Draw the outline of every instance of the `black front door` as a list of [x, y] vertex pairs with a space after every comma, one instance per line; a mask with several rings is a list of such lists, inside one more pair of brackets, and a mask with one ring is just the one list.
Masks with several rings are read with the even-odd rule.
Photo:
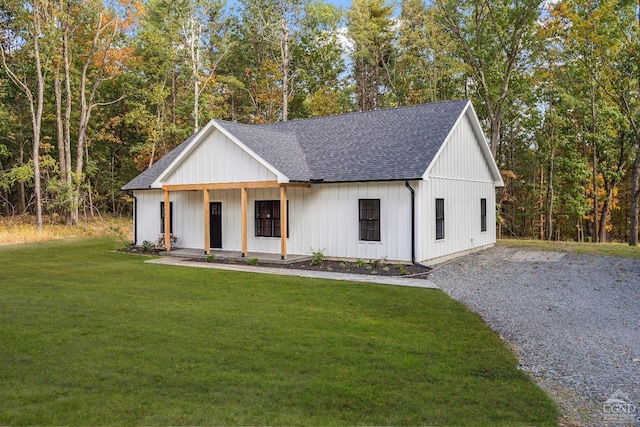
[[210, 202], [210, 248], [222, 248], [222, 202]]

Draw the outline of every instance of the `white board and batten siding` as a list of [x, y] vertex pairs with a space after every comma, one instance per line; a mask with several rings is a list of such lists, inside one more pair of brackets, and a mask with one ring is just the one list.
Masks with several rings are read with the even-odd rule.
[[[477, 139], [467, 115], [463, 115], [436, 159], [419, 184], [420, 190], [419, 208], [421, 221], [418, 230], [420, 237], [418, 258], [426, 263], [443, 260], [449, 256], [495, 244], [495, 183], [489, 166], [478, 143], [486, 143]], [[435, 199], [444, 199], [444, 239], [436, 240]], [[481, 199], [486, 199], [486, 231], [481, 231]]]
[[[170, 192], [170, 200], [173, 206], [172, 234], [178, 238], [177, 246], [198, 248], [204, 245], [204, 231], [203, 197], [201, 191], [188, 191], [184, 192]], [[156, 242], [160, 239], [162, 227], [161, 220], [161, 204], [164, 200], [164, 194], [162, 190], [133, 191], [137, 200], [136, 205], [136, 244], [140, 245], [145, 241]]]
[[276, 175], [220, 131], [214, 128], [210, 133], [203, 138], [198, 145], [191, 150], [189, 154], [164, 180], [164, 184], [194, 184], [236, 182], [269, 181], [278, 180]]
[[[406, 261], [411, 259], [410, 234], [410, 194], [402, 182], [373, 182], [365, 183], [320, 184], [307, 188], [288, 188], [287, 193], [289, 204], [289, 236], [287, 246], [288, 252], [292, 254], [310, 254], [315, 250], [320, 250], [328, 257], [360, 259], [368, 260], [385, 258]], [[255, 237], [255, 200], [279, 200], [278, 189], [251, 189], [247, 191], [248, 197], [248, 251], [267, 252], [280, 252], [280, 238]], [[381, 241], [361, 241], [359, 234], [359, 199], [380, 199], [380, 213]]]
[[[402, 182], [369, 182], [362, 183], [320, 184], [308, 189], [298, 189], [288, 190], [290, 202], [290, 224], [291, 230], [288, 248], [291, 253], [309, 254], [313, 250], [322, 250], [325, 255], [329, 257], [372, 260], [384, 258], [391, 260], [411, 261], [411, 233], [410, 194]], [[380, 241], [360, 241], [359, 199], [380, 199]], [[292, 240], [295, 232], [296, 239]]]
[[[386, 258], [390, 260], [411, 261], [411, 231], [410, 194], [403, 182], [374, 182], [372, 183], [332, 184], [316, 185], [310, 188], [288, 188], [287, 193], [289, 204], [289, 225], [288, 254], [310, 254], [315, 250], [322, 250], [327, 257], [362, 259], [368, 260]], [[178, 239], [176, 246], [188, 248], [204, 248], [204, 238], [203, 199], [201, 191], [170, 192], [170, 199], [173, 203], [173, 233]], [[222, 202], [222, 244], [224, 250], [241, 251], [241, 211], [240, 190], [211, 190], [210, 202]], [[137, 245], [146, 240], [157, 242], [161, 231], [160, 204], [163, 200], [163, 191], [147, 191], [134, 192], [137, 199]], [[265, 200], [279, 200], [279, 189], [275, 188], [247, 189], [248, 215], [248, 252], [265, 252], [280, 253], [280, 237], [257, 237], [255, 231], [255, 202]], [[359, 234], [359, 199], [380, 199], [381, 241], [361, 241]]]

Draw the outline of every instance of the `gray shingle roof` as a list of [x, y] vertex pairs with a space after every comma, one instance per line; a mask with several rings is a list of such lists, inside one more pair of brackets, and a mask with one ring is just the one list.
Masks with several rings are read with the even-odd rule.
[[[352, 182], [415, 179], [421, 178], [468, 103], [467, 99], [380, 110], [259, 125], [246, 125], [216, 120], [217, 125], [222, 127], [292, 181]], [[191, 137], [133, 180], [124, 186], [122, 190], [147, 189], [186, 147], [193, 137]]]
[[216, 120], [216, 122], [275, 168], [283, 173], [292, 181], [308, 181], [313, 176], [305, 158], [305, 155], [294, 132], [284, 132], [272, 130], [261, 126], [239, 124], [225, 121]]
[[462, 100], [339, 115], [261, 125], [257, 127], [295, 133], [304, 152], [314, 179], [330, 182], [341, 182], [416, 179], [422, 176], [467, 104], [468, 100]]

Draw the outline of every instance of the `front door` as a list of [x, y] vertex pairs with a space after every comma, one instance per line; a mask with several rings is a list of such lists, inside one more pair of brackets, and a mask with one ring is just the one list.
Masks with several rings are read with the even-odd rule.
[[222, 248], [222, 202], [210, 202], [210, 244], [211, 248]]

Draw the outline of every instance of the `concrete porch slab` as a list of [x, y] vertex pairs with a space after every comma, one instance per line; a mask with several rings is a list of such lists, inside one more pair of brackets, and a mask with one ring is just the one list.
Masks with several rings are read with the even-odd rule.
[[[241, 261], [245, 262], [250, 259], [257, 258], [260, 263], [283, 264], [288, 264], [310, 260], [312, 256], [306, 255], [287, 254], [287, 260], [282, 260], [280, 254], [274, 253], [254, 252], [250, 252], [243, 258], [241, 251], [237, 251], [212, 249], [210, 254], [215, 256], [215, 259], [222, 260], [237, 261]], [[175, 248], [168, 252], [161, 252], [160, 255], [163, 256], [183, 258], [200, 258], [204, 259], [207, 255], [205, 254], [203, 249], [187, 248]]]

